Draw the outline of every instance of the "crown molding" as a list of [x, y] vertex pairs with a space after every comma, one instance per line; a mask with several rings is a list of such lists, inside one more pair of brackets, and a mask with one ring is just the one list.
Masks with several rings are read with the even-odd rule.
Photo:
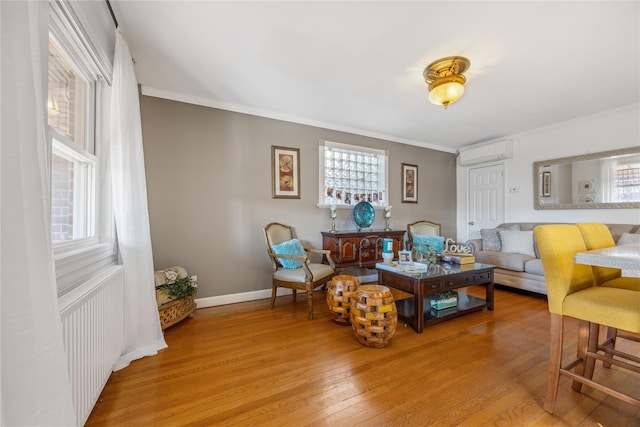
[[262, 108], [238, 104], [192, 95], [159, 89], [143, 85], [141, 88], [142, 95], [170, 100], [245, 114], [300, 124], [353, 134], [409, 145], [450, 153], [456, 153], [456, 150], [451, 148], [403, 138], [335, 124], [304, 118]]

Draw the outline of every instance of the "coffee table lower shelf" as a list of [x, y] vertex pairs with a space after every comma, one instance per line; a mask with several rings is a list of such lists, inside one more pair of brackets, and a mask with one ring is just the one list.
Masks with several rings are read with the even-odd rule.
[[[458, 299], [457, 306], [439, 310], [431, 309], [427, 309], [430, 305], [430, 296], [424, 297], [423, 304], [425, 308], [424, 317], [424, 325], [437, 323], [449, 319], [467, 314], [476, 311], [480, 311], [490, 306], [485, 299], [469, 295], [463, 292], [458, 292]], [[399, 318], [403, 321], [413, 326], [415, 316], [414, 309], [414, 296], [396, 301], [396, 305], [398, 312]]]

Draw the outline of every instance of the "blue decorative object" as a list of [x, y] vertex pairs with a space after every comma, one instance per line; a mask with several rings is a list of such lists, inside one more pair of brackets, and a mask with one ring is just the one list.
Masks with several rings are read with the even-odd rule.
[[433, 249], [438, 253], [442, 253], [444, 248], [444, 237], [440, 236], [420, 235], [413, 235], [413, 244], [418, 247], [424, 246], [429, 247]]
[[370, 227], [373, 223], [375, 219], [375, 211], [372, 205], [369, 202], [363, 201], [356, 204], [353, 213], [354, 220], [359, 230]]
[[[272, 251], [279, 255], [283, 255], [306, 256], [306, 254], [303, 247], [298, 239], [291, 239], [293, 240], [286, 241], [276, 245], [272, 245]], [[277, 258], [283, 268], [288, 269], [294, 269], [302, 267], [302, 262], [298, 260], [293, 259]]]

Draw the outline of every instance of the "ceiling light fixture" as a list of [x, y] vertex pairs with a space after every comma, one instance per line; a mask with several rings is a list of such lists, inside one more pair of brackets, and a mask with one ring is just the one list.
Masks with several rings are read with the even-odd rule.
[[464, 85], [466, 80], [463, 74], [470, 66], [470, 62], [468, 58], [457, 56], [453, 56], [440, 59], [433, 62], [424, 69], [423, 76], [428, 85], [430, 102], [436, 105], [442, 105], [446, 110], [448, 105], [455, 102], [461, 98], [464, 93]]

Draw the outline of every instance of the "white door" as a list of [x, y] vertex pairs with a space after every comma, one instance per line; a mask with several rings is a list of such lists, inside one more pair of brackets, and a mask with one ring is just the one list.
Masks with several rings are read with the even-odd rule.
[[498, 225], [504, 222], [504, 165], [499, 164], [497, 165], [478, 167], [469, 169], [468, 232], [469, 239], [475, 239], [480, 238], [480, 230], [484, 228], [494, 228]]

